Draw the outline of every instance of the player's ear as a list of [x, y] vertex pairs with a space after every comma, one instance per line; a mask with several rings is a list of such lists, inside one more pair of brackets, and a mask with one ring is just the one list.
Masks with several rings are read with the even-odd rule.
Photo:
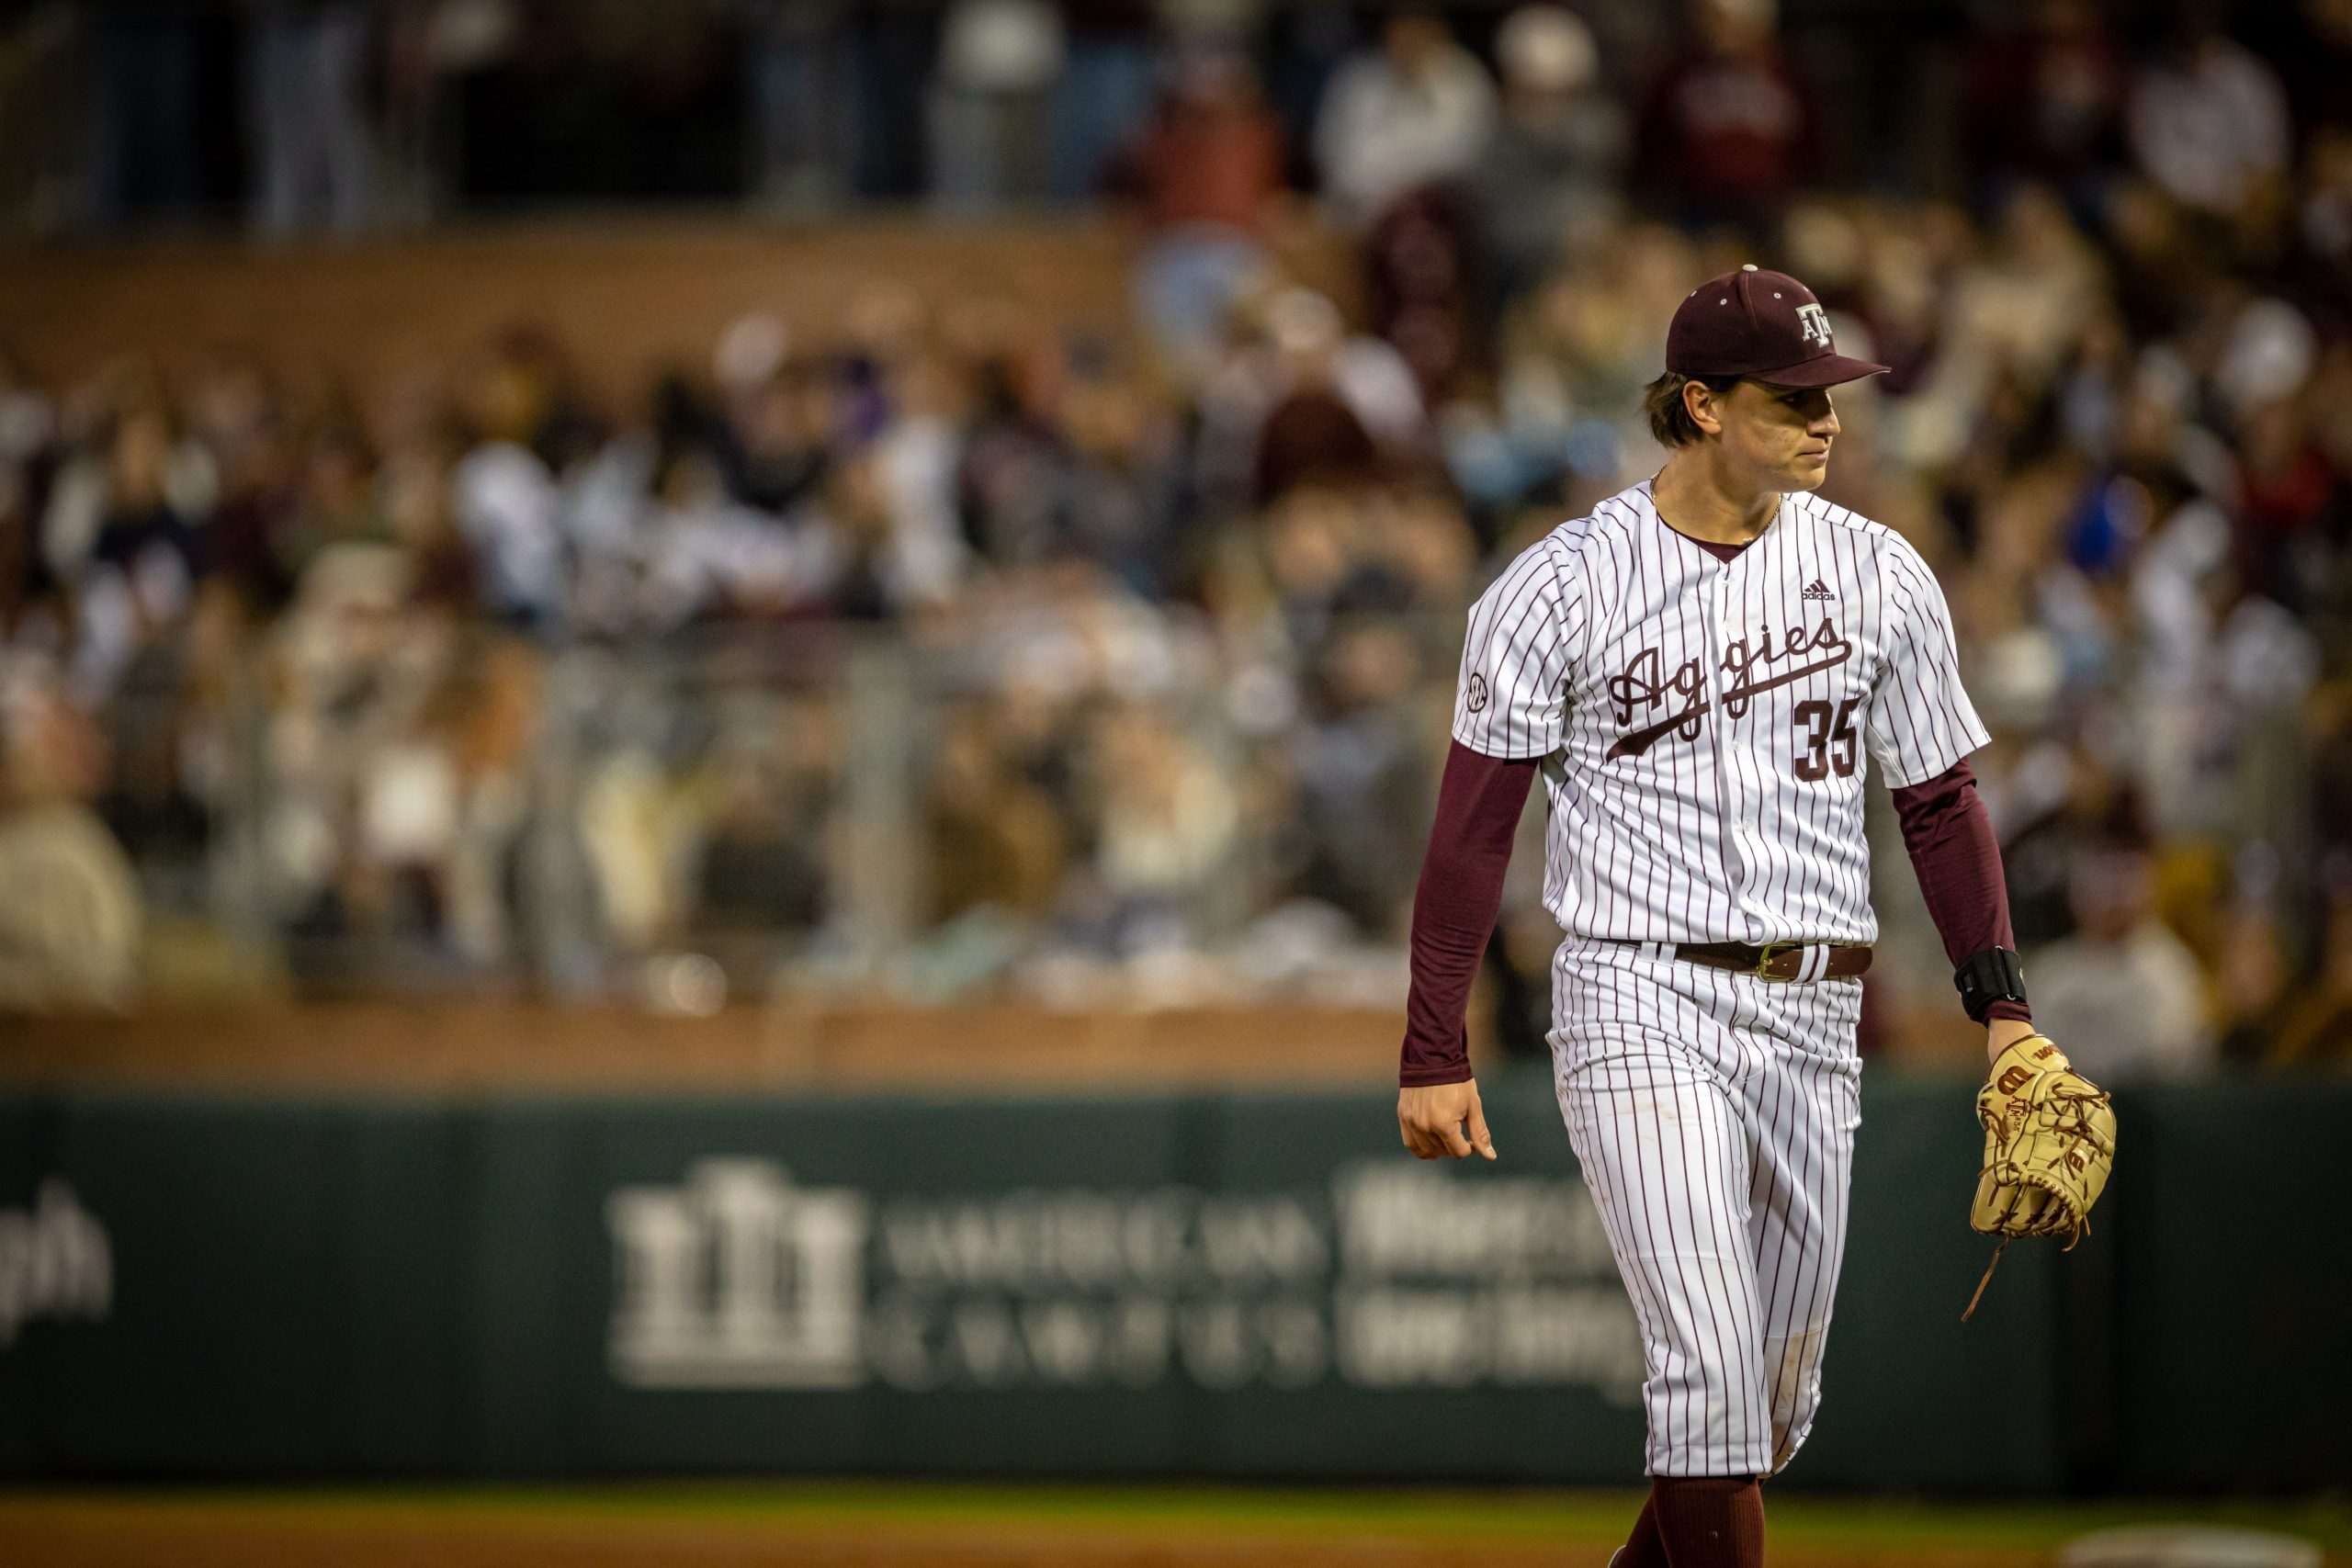
[[1684, 382], [1680, 391], [1684, 411], [1694, 426], [1705, 435], [1719, 435], [1723, 433], [1722, 397], [1702, 380], [1694, 378]]

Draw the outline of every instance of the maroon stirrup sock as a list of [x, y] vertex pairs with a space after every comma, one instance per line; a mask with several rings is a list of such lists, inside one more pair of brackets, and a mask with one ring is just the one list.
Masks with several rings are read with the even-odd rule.
[[1610, 1561], [1610, 1568], [1668, 1568], [1664, 1540], [1659, 1531], [1657, 1516], [1657, 1497], [1655, 1484], [1651, 1495], [1646, 1498], [1629, 1536], [1626, 1545], [1619, 1549]]
[[1657, 1528], [1665, 1548], [1661, 1561], [1674, 1568], [1763, 1568], [1765, 1517], [1758, 1482], [1752, 1476], [1654, 1478], [1653, 1492]]

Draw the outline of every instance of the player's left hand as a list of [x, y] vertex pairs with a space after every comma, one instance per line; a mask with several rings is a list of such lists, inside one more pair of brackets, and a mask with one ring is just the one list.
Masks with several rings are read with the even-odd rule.
[[1486, 1122], [1475, 1079], [1454, 1084], [1402, 1088], [1397, 1111], [1403, 1144], [1419, 1158], [1467, 1157], [1474, 1150], [1491, 1162], [1498, 1157]]
[[1976, 1106], [1985, 1133], [1984, 1156], [1970, 1221], [1978, 1232], [2004, 1236], [2063, 1235], [2078, 1237], [2112, 1168], [2117, 1123], [2109, 1096], [2073, 1070], [2067, 1057], [2046, 1037], [2031, 1033], [2010, 1043], [1995, 1060]]

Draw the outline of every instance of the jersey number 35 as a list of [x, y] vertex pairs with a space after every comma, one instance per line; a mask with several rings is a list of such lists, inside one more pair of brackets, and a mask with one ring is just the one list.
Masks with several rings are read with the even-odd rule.
[[1819, 781], [1833, 771], [1841, 778], [1853, 775], [1858, 762], [1858, 739], [1852, 717], [1860, 699], [1850, 696], [1835, 707], [1826, 700], [1810, 700], [1798, 703], [1793, 711], [1794, 723], [1805, 731], [1801, 745], [1804, 748], [1793, 761], [1795, 775], [1803, 781]]

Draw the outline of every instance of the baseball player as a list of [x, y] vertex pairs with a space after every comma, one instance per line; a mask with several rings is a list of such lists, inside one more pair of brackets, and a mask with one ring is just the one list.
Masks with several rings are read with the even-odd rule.
[[1749, 266], [1707, 282], [1678, 308], [1646, 412], [1669, 457], [1659, 473], [1559, 526], [1515, 559], [1471, 610], [1438, 813], [1417, 896], [1398, 1122], [1415, 1155], [1497, 1157], [1464, 1052], [1464, 1006], [1494, 924], [1514, 828], [1539, 772], [1549, 797], [1544, 902], [1566, 933], [1553, 969], [1556, 1098], [1644, 1332], [1650, 1496], [1615, 1564], [1692, 1568], [1762, 1562], [1761, 1481], [1791, 1461], [1813, 1420], [1844, 1236], [1860, 1066], [1855, 1034], [1875, 931], [1864, 828], [1865, 750], [1886, 774], [1927, 900], [1995, 1066], [1978, 1107], [1988, 1135], [1973, 1223], [2002, 1236], [2075, 1230], [2103, 1184], [2113, 1141], [2112, 1113], [2030, 1022], [1996, 843], [1965, 757], [1988, 739], [1961, 683], [1944, 596], [1918, 554], [1891, 529], [1816, 498], [1840, 426], [1829, 389], [1886, 368], [1838, 355], [1824, 307], [1794, 277]]

